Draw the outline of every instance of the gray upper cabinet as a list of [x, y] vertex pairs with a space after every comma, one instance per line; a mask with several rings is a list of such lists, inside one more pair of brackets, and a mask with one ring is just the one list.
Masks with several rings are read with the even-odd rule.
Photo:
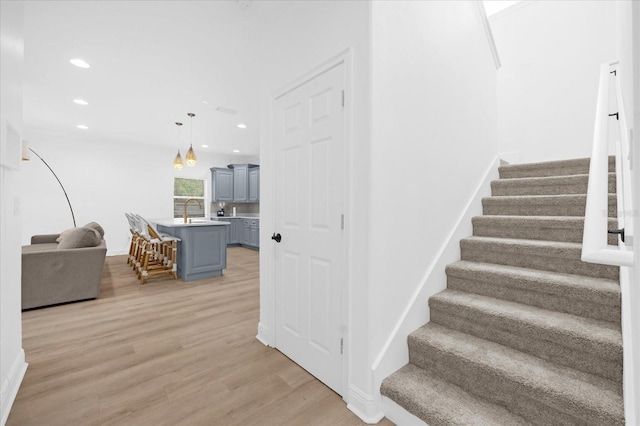
[[217, 202], [234, 202], [234, 171], [229, 169], [219, 168], [211, 168], [212, 176], [212, 201]]
[[[251, 171], [257, 168], [259, 169], [259, 166], [252, 164], [232, 164], [227, 167], [233, 170], [233, 202], [258, 202], [257, 195], [255, 200], [250, 199], [250, 175]], [[258, 190], [254, 190], [257, 194]]]
[[233, 190], [234, 188], [234, 202], [248, 202], [249, 197], [248, 190], [248, 165], [231, 165], [227, 167], [233, 167], [234, 183]]
[[250, 168], [248, 173], [249, 179], [249, 202], [257, 202], [261, 199], [259, 198], [260, 190], [260, 167]]

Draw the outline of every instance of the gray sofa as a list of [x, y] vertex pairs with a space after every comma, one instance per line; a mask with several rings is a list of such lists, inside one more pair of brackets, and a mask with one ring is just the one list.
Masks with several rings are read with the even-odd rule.
[[99, 294], [107, 248], [103, 238], [97, 246], [79, 248], [59, 249], [56, 240], [61, 234], [36, 235], [31, 238], [31, 245], [22, 247], [22, 310], [27, 309], [62, 303], [96, 298]]

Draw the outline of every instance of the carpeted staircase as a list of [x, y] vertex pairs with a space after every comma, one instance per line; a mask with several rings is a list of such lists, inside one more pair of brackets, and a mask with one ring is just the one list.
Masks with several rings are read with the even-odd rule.
[[[492, 182], [492, 196], [483, 200], [483, 216], [473, 218], [473, 236], [461, 240], [461, 260], [446, 267], [447, 289], [429, 298], [431, 322], [412, 333], [408, 339], [410, 363], [383, 380], [381, 393], [430, 425], [624, 425], [622, 389], [622, 342], [620, 326], [620, 292], [617, 267], [584, 263], [580, 259], [589, 164], [589, 158], [531, 164], [500, 166], [500, 180]], [[616, 208], [614, 162], [610, 157], [609, 202], [610, 229], [615, 227]], [[609, 243], [617, 244], [613, 235]]]

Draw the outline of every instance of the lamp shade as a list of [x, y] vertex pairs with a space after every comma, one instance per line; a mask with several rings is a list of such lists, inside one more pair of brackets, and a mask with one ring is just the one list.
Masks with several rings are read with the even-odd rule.
[[30, 161], [30, 156], [29, 152], [30, 150], [29, 146], [29, 142], [25, 140], [23, 140], [22, 143], [22, 161]]
[[180, 153], [179, 149], [178, 152], [173, 162], [173, 165], [174, 169], [178, 170], [182, 170], [183, 168], [183, 162]]
[[185, 156], [187, 165], [191, 167], [193, 167], [196, 165], [197, 159], [196, 155], [192, 147], [192, 145], [190, 145], [190, 147]]
[[186, 161], [188, 166], [192, 167], [196, 166], [197, 158], [194, 151], [192, 147], [192, 143], [193, 137], [192, 138], [193, 124], [193, 117], [195, 117], [195, 113], [187, 113], [187, 114], [190, 118], [191, 127], [190, 132], [191, 130], [190, 141], [190, 147], [186, 155]]

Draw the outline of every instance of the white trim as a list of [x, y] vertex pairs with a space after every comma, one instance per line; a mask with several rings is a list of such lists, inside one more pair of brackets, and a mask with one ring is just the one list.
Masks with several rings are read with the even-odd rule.
[[485, 8], [482, 0], [476, 0], [475, 2], [477, 9], [489, 46], [493, 59], [496, 70], [501, 69], [501, 63], [495, 42]]
[[447, 265], [460, 259], [459, 240], [472, 234], [472, 227], [471, 218], [482, 214], [482, 198], [491, 194], [490, 182], [498, 178], [498, 169], [501, 159], [501, 155], [497, 155], [486, 170], [483, 177], [465, 207], [434, 259], [427, 269], [421, 283], [414, 292], [409, 302], [373, 363], [374, 385], [378, 391], [383, 379], [400, 368], [408, 362], [408, 355], [407, 336], [412, 332], [429, 321], [429, 310], [426, 302], [430, 296], [446, 288], [446, 277], [444, 271]]
[[503, 18], [510, 14], [515, 12], [525, 7], [535, 4], [538, 0], [530, 0], [526, 1], [521, 1], [510, 6], [488, 17], [489, 21], [492, 22]]
[[4, 426], [8, 418], [11, 408], [16, 397], [25, 374], [28, 367], [28, 365], [25, 361], [25, 354], [23, 349], [20, 349], [18, 355], [14, 361], [8, 376], [3, 383], [0, 393], [1, 409], [0, 425]]
[[[269, 152], [268, 167], [273, 166], [275, 157], [273, 140], [274, 106], [277, 99], [318, 76], [342, 64], [344, 65], [343, 76], [346, 102], [343, 125], [345, 151], [343, 160], [344, 178], [346, 189], [344, 193], [344, 213], [347, 224], [351, 222], [351, 213], [348, 206], [348, 194], [351, 190], [352, 174], [348, 166], [353, 143], [352, 128], [352, 121], [353, 107], [350, 102], [354, 78], [352, 64], [353, 52], [352, 48], [347, 48], [279, 89], [271, 93], [269, 101], [268, 124]], [[259, 323], [257, 339], [264, 344], [277, 348], [277, 337], [275, 327], [276, 304], [275, 279], [276, 270], [275, 265], [275, 250], [271, 247], [267, 247], [260, 253], [264, 253], [271, 265], [267, 279], [261, 276], [260, 291], [264, 291], [269, 302], [270, 306], [261, 306], [260, 309], [265, 311], [265, 321]], [[344, 261], [343, 278], [344, 285], [342, 289], [343, 308], [341, 321], [343, 334], [344, 349], [342, 363], [342, 396], [346, 401], [349, 368], [348, 345], [350, 333], [348, 328], [350, 311], [348, 303], [351, 286], [348, 270], [350, 255], [350, 230], [348, 225], [343, 234]], [[271, 228], [276, 229], [276, 215], [274, 210], [278, 208], [269, 201], [272, 211], [264, 216], [271, 217]], [[275, 191], [276, 173], [270, 173], [270, 188]]]
[[360, 389], [353, 385], [350, 385], [348, 393], [348, 401], [347, 408], [355, 414], [366, 423], [371, 424], [377, 423], [384, 418], [384, 414], [381, 408], [381, 406], [375, 398], [367, 394]]
[[428, 426], [428, 424], [405, 409], [394, 401], [384, 396], [382, 398], [382, 404], [385, 415], [385, 417], [395, 424], [401, 426], [409, 425], [414, 426]]
[[630, 268], [622, 267], [620, 271], [621, 311], [621, 325], [623, 348], [623, 388], [625, 415], [626, 423], [632, 425], [636, 425], [637, 411], [638, 407], [634, 406], [636, 387], [633, 381], [636, 367], [633, 356], [635, 350], [634, 343], [637, 347], [638, 343], [633, 341], [633, 326], [632, 291], [631, 287], [634, 272]]
[[271, 330], [266, 327], [262, 322], [259, 322], [258, 327], [258, 334], [256, 335], [256, 339], [266, 346], [274, 346], [269, 342], [273, 342], [273, 338]]

